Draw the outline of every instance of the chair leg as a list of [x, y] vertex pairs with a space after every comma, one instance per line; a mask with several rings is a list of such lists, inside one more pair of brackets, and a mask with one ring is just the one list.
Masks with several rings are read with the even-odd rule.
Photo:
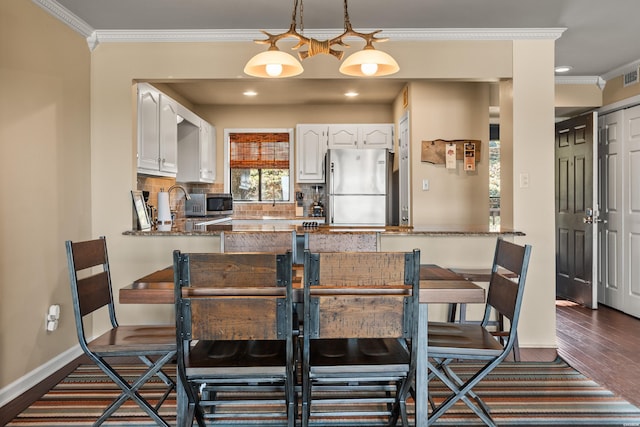
[[153, 407], [138, 393], [138, 389], [152, 377], [170, 360], [175, 356], [175, 352], [170, 352], [160, 358], [142, 375], [134, 382], [130, 384], [122, 377], [108, 364], [100, 357], [92, 357], [93, 361], [122, 389], [122, 394], [113, 402], [109, 406], [97, 421], [95, 425], [100, 425], [110, 417], [126, 400], [130, 399], [134, 401], [160, 426], [169, 426]]
[[[155, 410], [158, 411], [161, 406], [167, 398], [171, 392], [171, 391], [175, 389], [176, 385], [174, 381], [170, 378], [160, 369], [155, 373], [168, 387], [163, 395], [158, 401], [155, 407]], [[139, 359], [149, 368], [153, 368], [153, 363], [148, 357], [144, 356], [139, 356]]]
[[[472, 388], [500, 363], [503, 359], [499, 358], [490, 362], [468, 380], [464, 382], [454, 373], [448, 367], [448, 361], [438, 361], [438, 368], [429, 360], [429, 368], [453, 393], [439, 406], [430, 414], [428, 425], [432, 425], [441, 416], [458, 401], [461, 400], [488, 426], [496, 426], [485, 403], [476, 394], [472, 392]], [[470, 395], [477, 403], [476, 405], [469, 399]]]
[[449, 303], [448, 320], [451, 323], [455, 322], [456, 316], [457, 307], [457, 303], [451, 303], [450, 305]]
[[512, 349], [515, 363], [516, 362], [520, 362], [521, 361], [519, 344], [518, 340], [518, 336], [517, 333], [516, 333], [514, 341], [514, 344]]

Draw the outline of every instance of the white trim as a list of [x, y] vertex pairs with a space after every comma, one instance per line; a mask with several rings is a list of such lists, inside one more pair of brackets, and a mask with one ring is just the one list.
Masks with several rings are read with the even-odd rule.
[[621, 76], [629, 72], [636, 70], [640, 67], [640, 59], [634, 61], [619, 67], [604, 74], [601, 76], [606, 80], [610, 80], [617, 77]]
[[555, 76], [555, 85], [596, 85], [602, 90], [603, 90], [607, 82], [606, 80], [599, 76]]
[[632, 97], [628, 98], [622, 100], [602, 107], [596, 110], [599, 115], [603, 115], [614, 112], [620, 110], [636, 106], [636, 105], [640, 105], [640, 94]]
[[[31, 0], [36, 4], [67, 25], [87, 38], [88, 46], [92, 51], [99, 43], [120, 42], [231, 42], [252, 41], [266, 38], [262, 31], [255, 29], [232, 29], [216, 30], [208, 29], [186, 30], [96, 30], [89, 25], [55, 0]], [[568, 28], [558, 28], [397, 28], [383, 29], [379, 35], [401, 41], [465, 40], [507, 40], [530, 39], [558, 39]], [[344, 31], [343, 27], [338, 29], [327, 29], [305, 30], [304, 35], [320, 40], [332, 38]], [[268, 33], [275, 34], [284, 33], [289, 29], [265, 29]], [[364, 28], [357, 30], [364, 33], [378, 30]]]
[[85, 37], [89, 37], [93, 34], [94, 30], [91, 26], [60, 4], [55, 0], [31, 0], [37, 5], [67, 25], [71, 28]]
[[54, 372], [60, 369], [84, 353], [78, 344], [73, 347], [60, 354], [33, 370], [4, 387], [0, 391], [0, 408], [48, 377]]
[[[562, 28], [509, 28], [501, 29], [491, 28], [449, 29], [395, 28], [393, 29], [382, 29], [380, 35], [394, 40], [405, 41], [462, 40], [505, 40], [528, 39], [558, 39], [566, 29]], [[214, 30], [95, 30], [96, 37], [101, 43], [114, 42], [231, 42], [253, 41], [257, 39], [265, 39], [266, 37], [260, 30], [254, 29], [218, 29]], [[332, 38], [341, 33], [344, 29], [317, 29], [304, 31], [305, 36], [320, 40]], [[288, 29], [268, 29], [264, 31], [273, 34], [285, 33]], [[375, 31], [375, 29], [357, 29], [361, 32], [368, 32]]]

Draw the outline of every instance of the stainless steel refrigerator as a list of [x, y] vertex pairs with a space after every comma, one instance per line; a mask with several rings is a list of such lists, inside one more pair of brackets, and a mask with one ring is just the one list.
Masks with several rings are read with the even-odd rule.
[[334, 149], [327, 152], [327, 206], [326, 219], [329, 224], [336, 225], [368, 225], [383, 226], [388, 224], [391, 220], [391, 195], [389, 189], [393, 164], [392, 155], [385, 149]]

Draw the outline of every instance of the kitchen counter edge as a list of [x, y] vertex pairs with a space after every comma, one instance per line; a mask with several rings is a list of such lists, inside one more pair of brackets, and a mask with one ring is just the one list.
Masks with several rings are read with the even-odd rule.
[[136, 236], [218, 236], [224, 231], [259, 231], [263, 232], [288, 231], [295, 231], [299, 234], [307, 233], [322, 233], [331, 234], [346, 233], [350, 234], [369, 233], [380, 233], [391, 236], [396, 235], [400, 236], [407, 235], [440, 237], [451, 236], [525, 236], [525, 232], [509, 229], [492, 230], [488, 228], [474, 227], [401, 227], [394, 226], [380, 227], [351, 227], [327, 226], [307, 228], [299, 226], [263, 226], [252, 227], [244, 226], [240, 228], [227, 226], [216, 230], [212, 225], [209, 230], [195, 231], [188, 231], [177, 229], [170, 231], [159, 231], [155, 230], [145, 231], [128, 230], [122, 233], [123, 235]]

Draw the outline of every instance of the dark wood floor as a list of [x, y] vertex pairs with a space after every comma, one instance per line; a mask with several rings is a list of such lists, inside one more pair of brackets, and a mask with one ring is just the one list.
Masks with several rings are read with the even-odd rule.
[[640, 408], [640, 320], [602, 305], [595, 311], [567, 301], [556, 301], [558, 354], [573, 367], [598, 383], [619, 395]]

